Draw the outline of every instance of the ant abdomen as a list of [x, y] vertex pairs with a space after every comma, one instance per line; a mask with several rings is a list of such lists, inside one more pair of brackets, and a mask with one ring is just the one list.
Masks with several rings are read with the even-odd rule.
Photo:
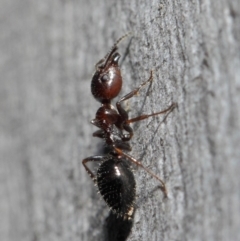
[[98, 169], [96, 179], [98, 188], [101, 195], [111, 210], [116, 213], [120, 216], [127, 219], [131, 219], [134, 211], [134, 203], [136, 192], [136, 185], [134, 176], [130, 166], [128, 165], [128, 161], [123, 158], [119, 159], [113, 156], [108, 159], [108, 160], [103, 162]]

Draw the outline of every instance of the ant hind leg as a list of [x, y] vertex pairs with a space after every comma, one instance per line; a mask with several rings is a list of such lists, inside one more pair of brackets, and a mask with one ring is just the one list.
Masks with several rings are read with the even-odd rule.
[[153, 177], [158, 180], [161, 184], [161, 190], [164, 194], [165, 197], [167, 197], [167, 191], [164, 181], [160, 179], [157, 175], [152, 172], [142, 164], [134, 158], [131, 156], [123, 152], [122, 150], [115, 147], [115, 151], [121, 156], [122, 156], [126, 158], [130, 161], [136, 165], [141, 167], [142, 168]]

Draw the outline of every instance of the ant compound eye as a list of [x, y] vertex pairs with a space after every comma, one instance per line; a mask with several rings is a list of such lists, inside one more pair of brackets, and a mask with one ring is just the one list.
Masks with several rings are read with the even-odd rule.
[[108, 82], [110, 78], [109, 79], [109, 74], [104, 74], [101, 78], [101, 82], [103, 83], [107, 83]]
[[121, 57], [119, 53], [114, 53], [112, 57], [112, 61], [114, 64], [118, 64], [118, 62], [120, 58]]

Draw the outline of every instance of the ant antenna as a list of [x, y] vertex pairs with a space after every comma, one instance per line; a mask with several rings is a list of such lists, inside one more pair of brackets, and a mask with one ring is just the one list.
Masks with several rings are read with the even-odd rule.
[[132, 33], [130, 32], [127, 33], [118, 39], [114, 44], [108, 53], [105, 57], [106, 61], [105, 59], [105, 63], [103, 67], [104, 68], [105, 68], [109, 60], [112, 56], [112, 55], [118, 48], [118, 44]]

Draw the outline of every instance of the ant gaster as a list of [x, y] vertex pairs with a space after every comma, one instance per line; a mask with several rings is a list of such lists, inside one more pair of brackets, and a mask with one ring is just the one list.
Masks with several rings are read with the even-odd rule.
[[[104, 139], [106, 145], [110, 148], [110, 152], [104, 156], [92, 156], [84, 159], [82, 162], [87, 172], [98, 188], [100, 193], [107, 204], [112, 211], [125, 219], [131, 219], [134, 212], [134, 203], [136, 191], [136, 185], [133, 173], [129, 165], [129, 161], [139, 166], [155, 178], [160, 181], [163, 193], [167, 196], [167, 191], [164, 183], [158, 176], [153, 173], [134, 158], [126, 153], [127, 151], [131, 151], [131, 147], [128, 141], [133, 137], [133, 131], [130, 124], [147, 118], [153, 116], [169, 112], [173, 110], [176, 105], [174, 102], [169, 108], [162, 111], [129, 119], [128, 114], [121, 105], [123, 101], [127, 100], [136, 95], [142, 87], [153, 79], [152, 70], [148, 80], [144, 82], [138, 87], [120, 99], [116, 104], [116, 109], [111, 103], [112, 99], [117, 97], [122, 87], [122, 79], [118, 61], [120, 60], [120, 55], [117, 51], [119, 42], [128, 35], [125, 35], [118, 40], [113, 46], [108, 54], [96, 64], [96, 69], [91, 82], [91, 91], [96, 100], [100, 102], [101, 106], [96, 113], [96, 117], [90, 122], [99, 128], [92, 136]], [[86, 162], [101, 162], [96, 175], [87, 167]]]

